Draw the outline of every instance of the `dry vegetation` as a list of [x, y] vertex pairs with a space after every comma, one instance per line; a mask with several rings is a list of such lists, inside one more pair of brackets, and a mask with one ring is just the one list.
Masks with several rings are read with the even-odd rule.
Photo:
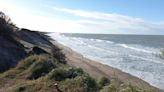
[[[108, 79], [104, 77], [98, 80], [94, 79], [87, 74], [82, 69], [78, 68], [69, 67], [66, 63], [64, 64], [58, 61], [55, 57], [50, 54], [43, 54], [41, 55], [34, 55], [30, 56], [19, 62], [17, 66], [15, 68], [11, 69], [4, 73], [0, 74], [0, 91], [5, 92], [58, 92], [62, 91], [63, 92], [148, 92], [150, 91], [145, 91], [137, 88], [130, 85], [125, 85], [117, 79], [108, 80]], [[61, 91], [58, 91], [56, 87], [55, 83], [57, 83], [60, 90]]]

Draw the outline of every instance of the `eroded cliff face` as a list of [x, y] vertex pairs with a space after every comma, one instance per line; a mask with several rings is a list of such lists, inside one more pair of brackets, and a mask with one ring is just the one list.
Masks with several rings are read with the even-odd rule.
[[14, 31], [16, 30], [14, 26], [13, 28], [13, 25], [8, 22], [4, 17], [0, 17], [0, 72], [2, 72], [10, 68], [15, 66], [19, 60], [20, 60], [26, 56], [26, 53], [24, 49], [24, 46], [20, 43], [19, 42], [17, 39], [16, 41], [17, 37], [17, 36]]
[[[4, 15], [4, 14], [0, 12], [0, 72], [3, 72], [9, 69], [10, 68], [14, 67], [20, 60], [24, 58], [30, 54], [38, 53], [43, 52], [44, 52], [45, 49], [45, 53], [46, 52], [50, 51], [52, 44], [44, 34], [39, 32], [33, 31], [31, 31], [27, 29], [20, 29], [18, 28], [7, 19], [8, 17]], [[37, 46], [37, 51], [34, 49], [32, 48], [36, 48]], [[33, 53], [29, 53], [30, 49]]]
[[18, 44], [15, 43], [7, 39], [4, 39], [6, 38], [0, 36], [0, 72], [2, 72], [10, 68], [15, 66], [19, 60], [20, 60], [26, 56], [26, 53], [22, 45]]

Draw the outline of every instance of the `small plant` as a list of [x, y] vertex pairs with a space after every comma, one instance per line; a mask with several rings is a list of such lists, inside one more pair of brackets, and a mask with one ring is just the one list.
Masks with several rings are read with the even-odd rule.
[[101, 88], [110, 84], [110, 80], [108, 78], [104, 77], [102, 77], [98, 82], [98, 83], [100, 87]]
[[16, 68], [20, 70], [24, 70], [28, 68], [36, 61], [40, 58], [38, 55], [32, 55], [24, 59], [17, 64]]
[[61, 49], [55, 46], [53, 46], [51, 50], [52, 56], [53, 56], [61, 63], [66, 64], [66, 62], [65, 58], [66, 58], [64, 54], [62, 53]]
[[65, 91], [63, 92], [98, 92], [98, 87], [95, 80], [88, 75], [84, 75], [82, 76], [78, 76], [72, 79], [66, 79], [66, 80], [61, 82], [60, 84], [62, 85], [61, 88], [63, 90]]
[[68, 74], [67, 75], [67, 70], [62, 68], [56, 68], [58, 69], [54, 69], [48, 74], [47, 79], [58, 81], [61, 81], [67, 78]]
[[11, 79], [16, 77], [17, 75], [18, 74], [22, 71], [12, 68], [10, 70], [5, 72], [1, 74], [0, 73], [0, 78], [11, 78]]
[[80, 76], [85, 74], [82, 69], [78, 68], [79, 69], [69, 68], [55, 68], [57, 69], [53, 69], [48, 75], [47, 78], [49, 79], [58, 81], [62, 81], [69, 78], [71, 79], [72, 78], [76, 78], [74, 77]]
[[146, 91], [138, 88], [131, 85], [128, 85], [123, 83], [117, 79], [112, 79], [110, 85], [105, 86], [99, 91], [102, 92], [152, 92], [150, 91]]
[[57, 61], [51, 57], [50, 57], [47, 55], [41, 55], [37, 56], [38, 59], [34, 62], [33, 63], [29, 68], [28, 67], [27, 73], [29, 73], [29, 76], [26, 78], [31, 79], [36, 79], [47, 74], [48, 73], [53, 69], [57, 67], [57, 62], [56, 64]]

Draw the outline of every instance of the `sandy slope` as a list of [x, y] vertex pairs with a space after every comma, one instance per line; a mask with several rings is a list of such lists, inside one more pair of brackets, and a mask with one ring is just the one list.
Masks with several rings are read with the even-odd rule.
[[80, 54], [65, 46], [55, 41], [56, 42], [53, 42], [55, 45], [62, 49], [63, 52], [66, 56], [67, 61], [69, 65], [75, 67], [79, 67], [83, 69], [84, 71], [88, 73], [95, 78], [101, 78], [103, 76], [110, 78], [114, 78], [114, 77], [119, 79], [123, 82], [127, 84], [131, 84], [131, 85], [139, 87], [139, 88], [150, 89], [155, 90], [152, 92], [164, 92], [164, 91], [162, 91], [152, 86], [146, 82], [142, 80], [127, 73], [123, 72], [122, 71], [111, 67], [107, 65], [102, 64], [86, 58], [84, 57]]

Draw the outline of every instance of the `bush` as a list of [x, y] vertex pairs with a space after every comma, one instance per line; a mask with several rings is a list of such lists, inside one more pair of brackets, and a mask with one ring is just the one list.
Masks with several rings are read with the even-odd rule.
[[58, 62], [50, 57], [41, 55], [40, 55], [37, 61], [36, 61], [31, 65], [29, 69], [28, 68], [29, 73], [31, 73], [28, 77], [28, 79], [36, 79], [47, 74], [48, 73], [53, 69], [57, 67], [57, 64], [54, 62]]
[[13, 69], [9, 69], [11, 70], [5, 72], [1, 74], [0, 73], [0, 78], [11, 78], [11, 79], [16, 77], [17, 75], [18, 74], [22, 71], [15, 69], [11, 68]]
[[76, 78], [74, 77], [85, 75], [85, 72], [80, 68], [69, 68], [68, 71], [69, 75], [68, 78]]
[[150, 92], [152, 91], [148, 91], [142, 90], [136, 87], [129, 85], [127, 85], [121, 82], [117, 79], [112, 79], [110, 85], [104, 86], [103, 89], [100, 90], [100, 92]]
[[26, 85], [20, 85], [15, 88], [15, 92], [27, 92], [28, 90]]
[[61, 68], [56, 68], [58, 69], [54, 69], [48, 74], [47, 78], [51, 80], [61, 81], [65, 79], [67, 76], [67, 71], [65, 69]]
[[101, 89], [103, 86], [106, 86], [110, 84], [110, 80], [108, 78], [104, 77], [102, 77], [98, 82], [98, 83]]
[[55, 68], [57, 69], [53, 69], [48, 75], [47, 78], [53, 80], [60, 81], [64, 80], [68, 78], [74, 78], [78, 76], [80, 76], [84, 74], [83, 70], [79, 68], [77, 69], [71, 68], [65, 69], [67, 68]]
[[61, 83], [61, 89], [65, 91], [63, 92], [97, 92], [98, 90], [98, 88], [95, 80], [89, 76], [87, 75], [82, 75], [84, 76], [79, 76], [73, 79], [68, 79], [62, 82]]
[[14, 85], [11, 85], [10, 88], [9, 86], [5, 92], [55, 92], [53, 91], [52, 90], [49, 86], [50, 86], [50, 83], [49, 82], [45, 82], [33, 80], [34, 81], [28, 80], [30, 81], [18, 81], [18, 83]]
[[16, 67], [17, 69], [24, 70], [30, 67], [35, 61], [39, 60], [40, 57], [37, 55], [33, 55], [31, 56], [30, 56], [19, 62]]
[[66, 64], [66, 63], [65, 57], [66, 59], [65, 55], [61, 52], [61, 49], [57, 48], [59, 47], [53, 46], [51, 50], [52, 56], [53, 56], [61, 63]]
[[45, 54], [42, 55], [35, 55], [29, 56], [23, 60], [20, 61], [16, 67], [9, 70], [10, 71], [4, 72], [4, 73], [0, 75], [0, 77], [5, 78], [5, 77], [9, 78], [13, 78], [17, 76], [21, 76], [26, 78], [29, 79], [36, 79], [47, 74], [48, 73], [53, 69], [61, 65], [55, 60], [57, 59], [55, 59], [49, 55]]
[[28, 84], [31, 82], [23, 81], [19, 81], [19, 83], [14, 85], [12, 85], [5, 91], [8, 92], [32, 92], [30, 90], [32, 89], [30, 88], [35, 86], [31, 84]]
[[87, 87], [88, 92], [95, 92], [98, 88], [98, 87], [95, 80], [88, 75], [83, 75], [85, 76], [81, 76], [82, 82], [86, 83], [84, 84], [88, 86]]

